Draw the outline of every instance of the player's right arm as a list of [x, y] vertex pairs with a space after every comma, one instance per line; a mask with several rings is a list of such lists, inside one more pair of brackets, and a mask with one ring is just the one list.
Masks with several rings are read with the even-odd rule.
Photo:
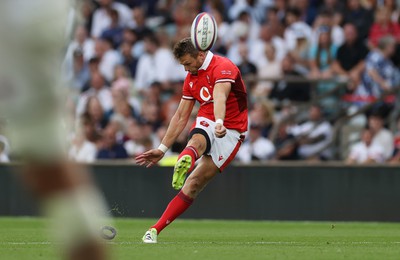
[[[194, 106], [196, 100], [181, 99], [180, 103], [177, 110], [171, 120], [167, 130], [166, 134], [161, 143], [160, 147], [163, 146], [167, 148], [171, 147], [172, 145], [181, 133], [185, 127], [188, 121]], [[165, 153], [162, 149], [158, 148], [157, 149], [153, 149], [146, 152], [136, 157], [136, 163], [140, 165], [145, 165], [149, 167], [155, 164], [162, 159]]]
[[185, 127], [188, 121], [193, 109], [195, 102], [194, 100], [181, 99], [181, 101], [179, 105], [177, 110], [172, 118], [167, 130], [166, 134], [161, 143], [167, 147], [171, 147], [172, 145], [178, 137]]

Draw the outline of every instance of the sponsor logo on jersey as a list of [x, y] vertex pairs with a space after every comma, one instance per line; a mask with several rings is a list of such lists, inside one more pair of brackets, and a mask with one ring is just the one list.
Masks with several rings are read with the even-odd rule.
[[211, 95], [207, 87], [203, 86], [200, 91], [200, 96], [203, 101], [205, 101], [205, 102], [210, 100], [211, 99]]
[[229, 70], [222, 70], [221, 73], [223, 75], [230, 75], [233, 73]]
[[218, 161], [220, 161], [224, 159], [222, 155], [220, 155]]
[[201, 121], [200, 124], [201, 125], [205, 127], [208, 127], [209, 125], [210, 124], [205, 121]]

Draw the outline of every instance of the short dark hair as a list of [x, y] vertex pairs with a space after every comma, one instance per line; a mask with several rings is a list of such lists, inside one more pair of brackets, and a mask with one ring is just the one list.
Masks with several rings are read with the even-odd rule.
[[319, 16], [329, 17], [333, 17], [334, 13], [330, 10], [325, 8], [321, 10], [318, 15]]
[[288, 8], [286, 12], [287, 16], [289, 14], [291, 14], [298, 18], [301, 16], [301, 12], [300, 9], [299, 9], [295, 7], [290, 7], [292, 8]]
[[116, 17], [115, 18], [119, 19], [120, 16], [119, 15], [118, 11], [114, 9], [112, 9], [109, 11], [109, 15], [112, 17]]
[[193, 57], [196, 58], [199, 52], [199, 50], [197, 50], [191, 41], [191, 37], [187, 37], [176, 43], [173, 49], [173, 53], [176, 59], [179, 59], [185, 55], [188, 54]]
[[146, 40], [158, 47], [161, 45], [159, 38], [153, 33], [149, 33], [151, 34], [148, 34], [144, 36], [144, 40]]
[[370, 113], [369, 118], [376, 118], [382, 120], [384, 120], [384, 116], [383, 116], [382, 112], [381, 112], [377, 109], [375, 110], [374, 110]]

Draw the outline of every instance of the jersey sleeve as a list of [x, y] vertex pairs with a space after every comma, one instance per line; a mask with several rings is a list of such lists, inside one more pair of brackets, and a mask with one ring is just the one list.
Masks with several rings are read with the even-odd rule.
[[194, 100], [194, 98], [191, 92], [191, 87], [190, 87], [188, 78], [187, 76], [183, 84], [182, 99], [190, 100]]
[[229, 82], [234, 83], [237, 77], [239, 72], [237, 67], [231, 63], [225, 62], [224, 62], [217, 66], [216, 66], [213, 75], [214, 73], [214, 84], [225, 82]]

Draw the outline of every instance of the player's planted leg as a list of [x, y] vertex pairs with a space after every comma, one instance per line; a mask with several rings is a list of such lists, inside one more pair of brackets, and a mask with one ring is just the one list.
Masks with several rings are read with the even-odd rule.
[[148, 230], [145, 234], [142, 239], [144, 243], [147, 243], [152, 244], [157, 243], [157, 235], [158, 237], [157, 230], [154, 228], [152, 228]]
[[[188, 178], [185, 184], [182, 189], [178, 194], [168, 205], [166, 209], [161, 217], [156, 224], [151, 227], [146, 233], [142, 239], [144, 243], [157, 243], [157, 236], [165, 227], [171, 223], [184, 212], [190, 207], [194, 200], [198, 195], [206, 186], [213, 177], [216, 176], [219, 171], [213, 162], [210, 156], [203, 156], [198, 166]], [[154, 234], [154, 228], [157, 231]]]

